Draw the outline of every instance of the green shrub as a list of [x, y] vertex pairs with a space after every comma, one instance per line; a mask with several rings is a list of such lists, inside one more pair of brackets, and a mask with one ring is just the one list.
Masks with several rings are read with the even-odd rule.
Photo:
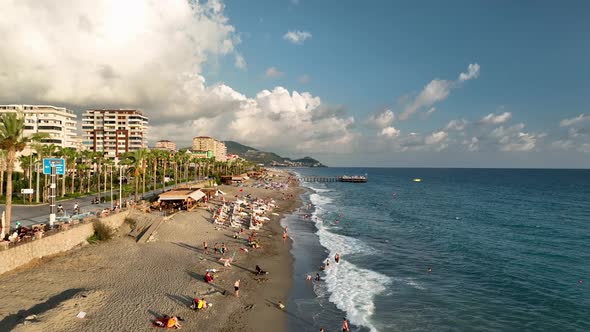
[[99, 241], [106, 241], [112, 238], [114, 234], [113, 230], [107, 225], [103, 222], [97, 219], [93, 222], [94, 234], [86, 240], [90, 243], [95, 243]]

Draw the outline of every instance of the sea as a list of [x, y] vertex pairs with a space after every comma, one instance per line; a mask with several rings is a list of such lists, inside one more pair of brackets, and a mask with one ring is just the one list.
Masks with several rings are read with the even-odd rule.
[[[353, 168], [300, 168], [290, 170], [301, 177], [316, 176], [368, 175], [368, 183], [301, 183], [306, 189], [302, 208], [283, 220], [293, 244], [291, 252], [294, 259], [293, 287], [286, 303], [289, 331], [318, 331], [321, 326], [327, 331], [341, 331], [341, 320], [346, 317], [353, 331], [590, 331], [590, 170], [524, 169]], [[306, 281], [306, 275], [314, 276], [320, 273], [320, 281]], [[327, 259], [330, 265], [324, 270], [319, 269]], [[340, 263], [333, 261], [336, 253], [340, 255]]]

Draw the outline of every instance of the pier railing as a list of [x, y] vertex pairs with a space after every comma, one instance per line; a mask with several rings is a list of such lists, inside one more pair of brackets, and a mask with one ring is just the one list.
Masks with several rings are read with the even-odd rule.
[[303, 176], [299, 178], [301, 181], [308, 182], [338, 182], [359, 183], [363, 183], [367, 182], [368, 178], [365, 174], [365, 176]]

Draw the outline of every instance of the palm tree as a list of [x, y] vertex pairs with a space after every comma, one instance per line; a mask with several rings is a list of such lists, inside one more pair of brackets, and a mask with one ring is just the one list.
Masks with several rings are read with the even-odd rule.
[[[71, 194], [75, 192], [74, 186], [76, 169], [76, 160], [78, 156], [77, 151], [73, 148], [65, 148], [60, 151], [61, 155], [64, 159], [65, 163], [65, 168], [66, 174], [70, 174], [71, 180], [71, 190], [70, 188]], [[66, 192], [65, 187], [66, 187], [65, 180], [65, 175], [64, 173], [62, 188], [62, 196], [65, 196]]]
[[6, 168], [6, 161], [5, 159], [6, 155], [6, 151], [4, 150], [0, 150], [0, 196], [3, 195], [4, 195], [4, 175]]
[[0, 239], [3, 239], [6, 231], [7, 230], [6, 225], [10, 226], [11, 220], [12, 196], [12, 175], [16, 158], [16, 154], [24, 149], [31, 138], [23, 136], [24, 124], [24, 115], [20, 112], [3, 113], [0, 118], [0, 149], [5, 150], [6, 170], [7, 175], [6, 192], [5, 217], [3, 220], [2, 229]]

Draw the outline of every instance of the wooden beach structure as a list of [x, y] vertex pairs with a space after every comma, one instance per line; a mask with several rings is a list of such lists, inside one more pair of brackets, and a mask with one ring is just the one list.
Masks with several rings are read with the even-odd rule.
[[347, 175], [341, 176], [303, 176], [299, 178], [301, 181], [310, 182], [336, 182], [359, 183], [365, 183], [368, 181], [368, 177], [366, 174], [363, 176], [345, 176]]

